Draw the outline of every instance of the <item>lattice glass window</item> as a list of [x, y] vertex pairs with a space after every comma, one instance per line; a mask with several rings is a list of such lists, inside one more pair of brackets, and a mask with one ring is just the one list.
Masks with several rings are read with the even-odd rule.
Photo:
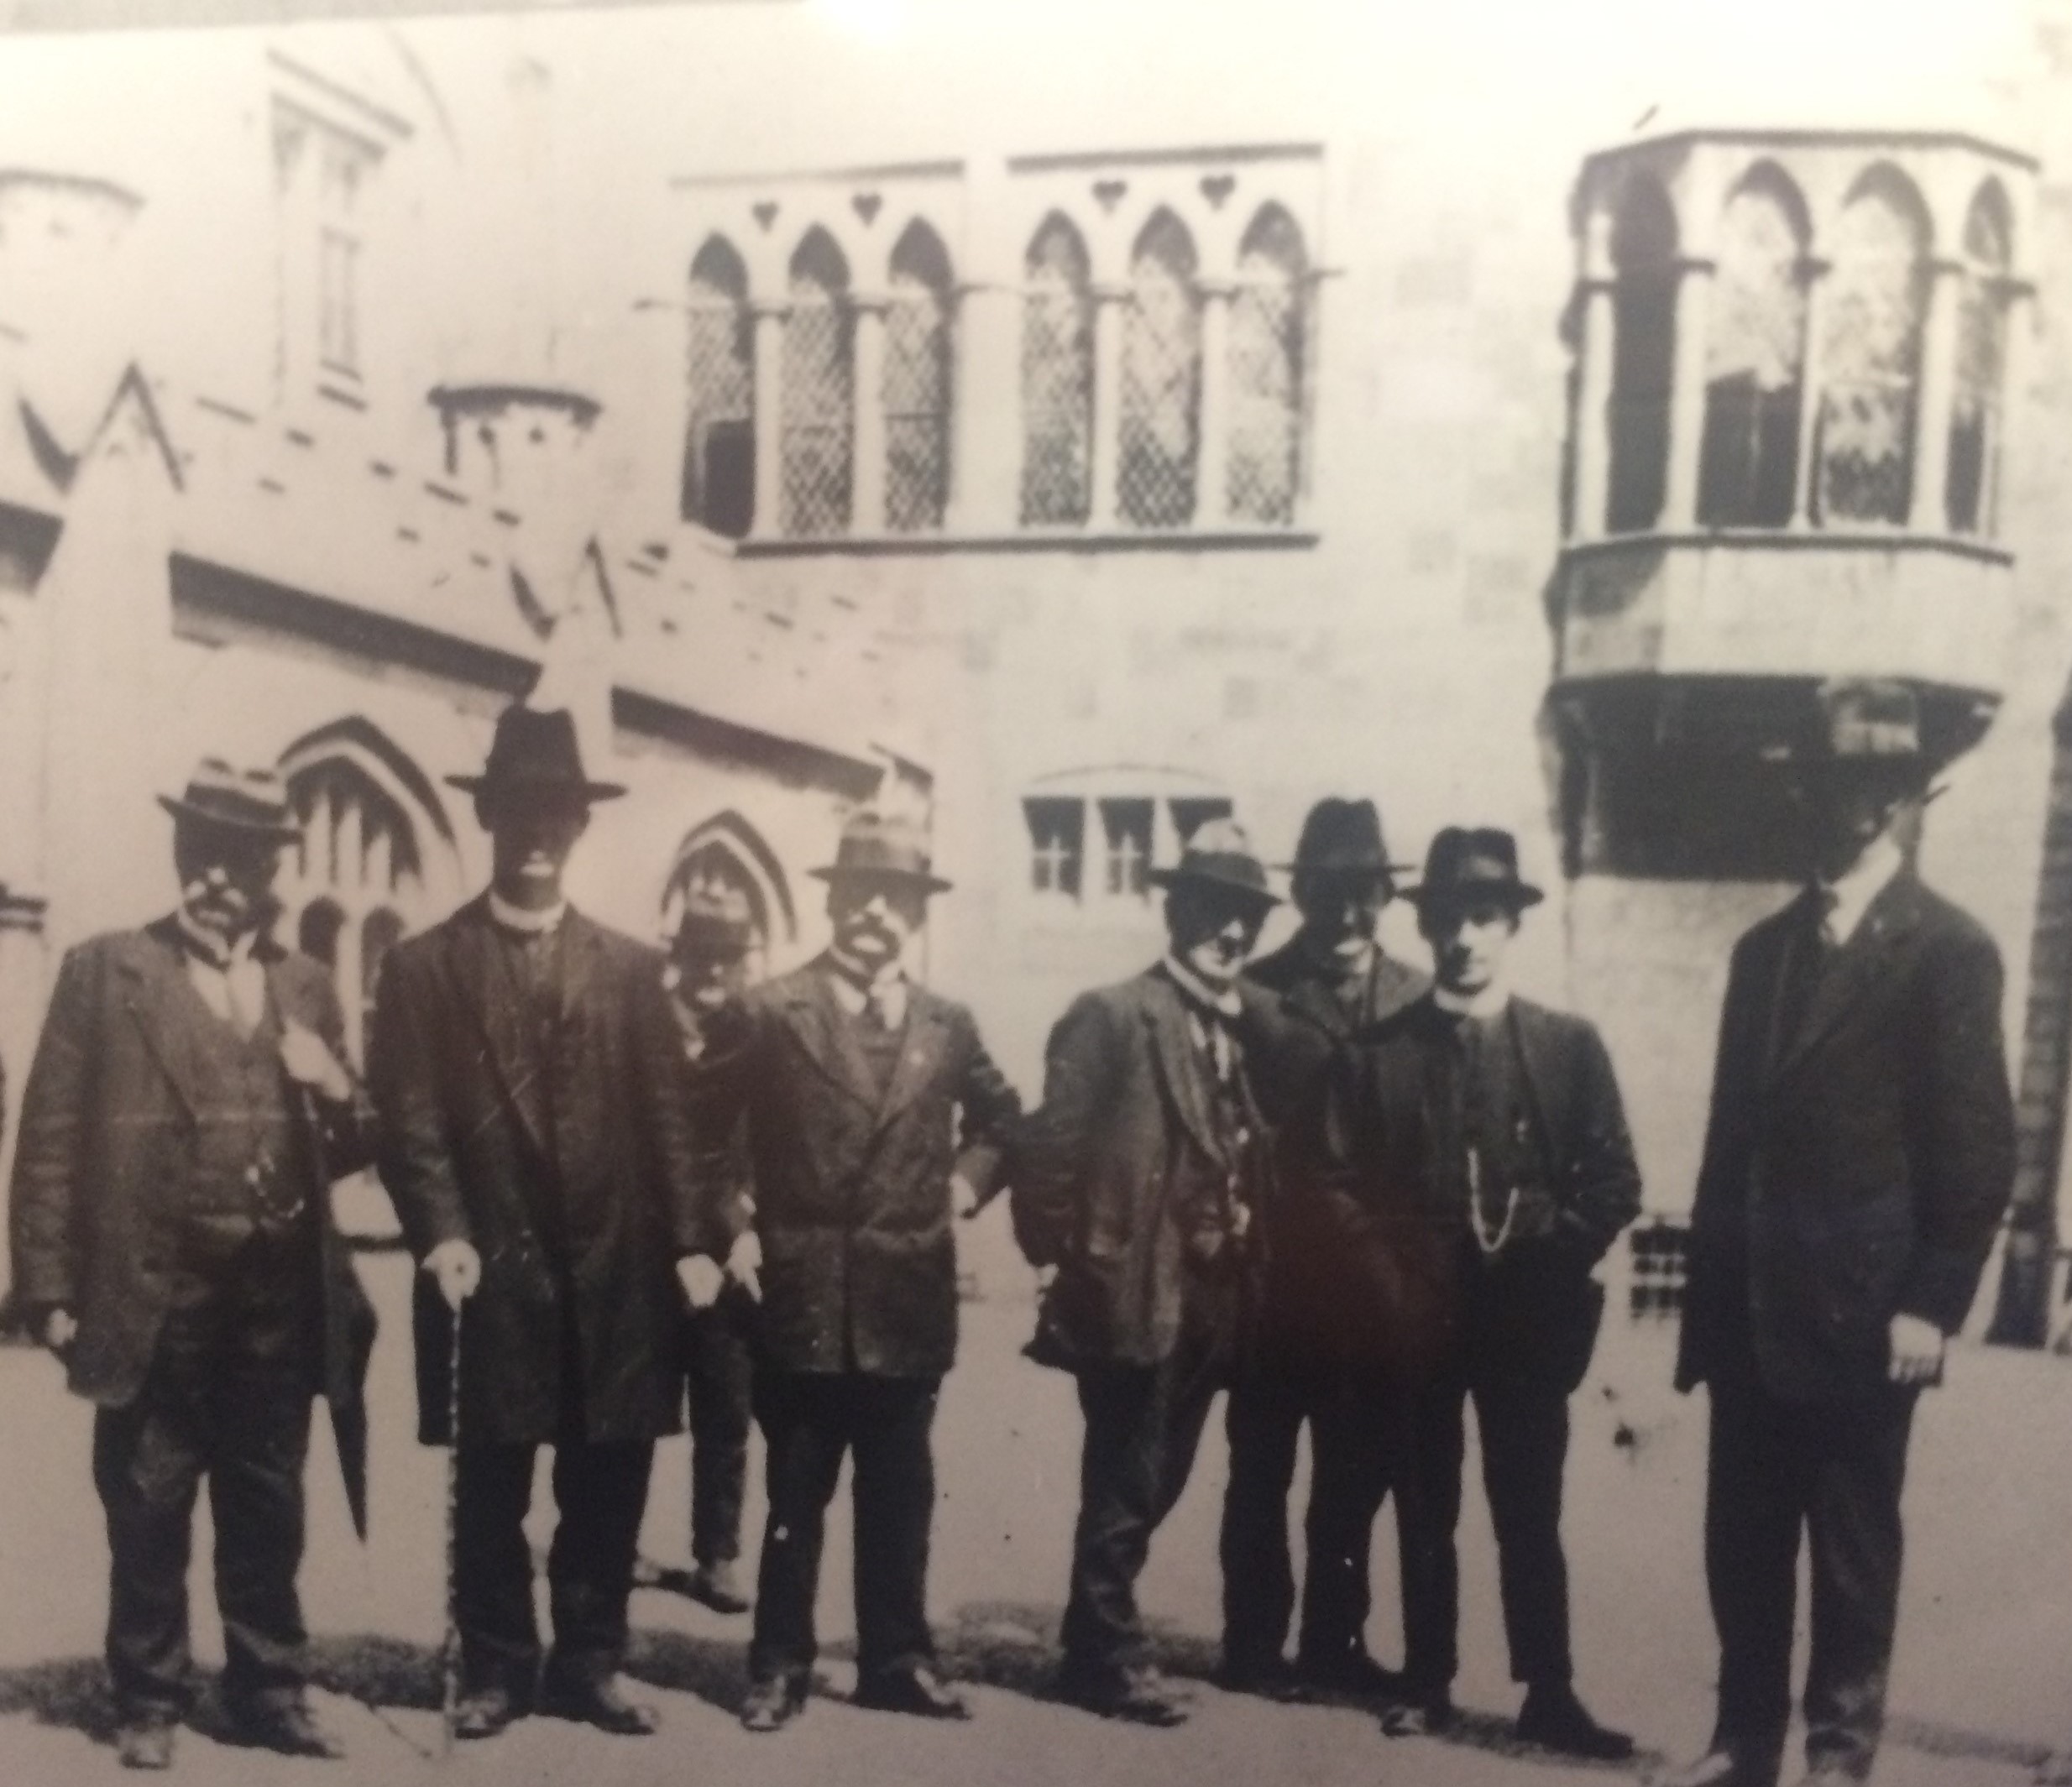
[[946, 253], [935, 233], [917, 222], [903, 236], [891, 259], [892, 300], [886, 312], [882, 394], [887, 459], [885, 526], [895, 532], [938, 530], [944, 523], [949, 493], [952, 376], [951, 273]]
[[787, 536], [821, 536], [845, 533], [850, 525], [854, 401], [853, 314], [847, 302], [848, 270], [839, 249], [825, 232], [816, 229], [808, 234], [793, 259], [782, 347], [781, 457], [782, 467], [781, 524]]
[[1105, 798], [1099, 802], [1104, 844], [1102, 891], [1110, 897], [1143, 899], [1148, 892], [1154, 823], [1154, 802], [1148, 798]]
[[1024, 525], [1083, 525], [1090, 515], [1094, 375], [1093, 314], [1088, 257], [1078, 233], [1064, 218], [1054, 216], [1045, 222], [1032, 242], [1026, 260], [1021, 353], [1023, 452], [1020, 517]]
[[1609, 491], [1606, 525], [1610, 531], [1645, 530], [1660, 520], [1665, 494], [1673, 378], [1674, 316], [1677, 276], [1676, 222], [1665, 194], [1651, 182], [1637, 180], [1625, 196], [1614, 222], [1612, 251], [1615, 271], [1614, 360], [1609, 403]]
[[1629, 1285], [1629, 1312], [1634, 1320], [1665, 1319], [1677, 1315], [1682, 1309], [1687, 1278], [1690, 1232], [1688, 1225], [1662, 1217], [1640, 1222], [1629, 1231], [1631, 1270]]
[[1194, 283], [1196, 263], [1191, 239], [1177, 218], [1164, 210], [1154, 215], [1138, 240], [1132, 264], [1132, 296], [1123, 333], [1117, 499], [1118, 515], [1128, 523], [1142, 527], [1183, 527], [1196, 511], [1201, 365], [1201, 300]]
[[683, 515], [728, 537], [740, 538], [749, 531], [753, 520], [755, 439], [752, 319], [748, 306], [746, 269], [736, 250], [717, 237], [706, 243], [692, 264], [688, 305], [688, 424], [682, 496]]
[[1901, 175], [1882, 169], [1866, 177], [1846, 206], [1837, 227], [1822, 337], [1819, 509], [1821, 520], [1903, 524], [1908, 518], [1912, 484], [1912, 447], [1927, 288], [1927, 222], [1918, 196]]
[[1806, 300], [1801, 269], [1806, 240], [1804, 214], [1798, 196], [1781, 172], [1766, 165], [1751, 175], [1729, 201], [1721, 222], [1717, 269], [1713, 284], [1698, 520], [1707, 526], [1782, 526], [1790, 520], [1796, 492]]
[[1078, 901], [1082, 891], [1086, 817], [1086, 802], [1075, 797], [1031, 797], [1023, 802], [1030, 841], [1030, 886], [1037, 895]]
[[1306, 332], [1305, 258], [1299, 228], [1283, 209], [1269, 206], [1253, 221], [1241, 244], [1229, 324], [1230, 436], [1227, 452], [1227, 508], [1232, 520], [1285, 525], [1295, 520], [1301, 432]]
[[2001, 439], [2002, 389], [2006, 374], [2007, 279], [2011, 263], [2011, 223], [2002, 189], [1992, 183], [1980, 192], [1967, 217], [1964, 242], [1966, 268], [1958, 325], [1958, 346], [1945, 491], [1947, 521], [1952, 531], [1970, 533], [1991, 530]]
[[1222, 797], [1174, 797], [1169, 803], [1175, 834], [1183, 849], [1198, 828], [1212, 819], [1229, 818], [1234, 810], [1230, 798]]

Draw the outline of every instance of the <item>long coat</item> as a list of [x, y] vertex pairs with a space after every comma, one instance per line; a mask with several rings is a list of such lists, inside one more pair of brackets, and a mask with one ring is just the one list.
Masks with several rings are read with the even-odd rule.
[[[123, 1407], [142, 1389], [169, 1304], [171, 1220], [187, 1201], [186, 1178], [196, 1167], [197, 1027], [213, 1021], [189, 980], [177, 923], [169, 917], [142, 930], [105, 934], [70, 950], [61, 964], [26, 1090], [10, 1204], [14, 1298], [34, 1320], [62, 1307], [79, 1323], [66, 1363], [71, 1390], [102, 1407]], [[372, 1124], [363, 1098], [336, 1107], [290, 1088], [299, 1168], [318, 1218], [317, 1272], [310, 1293], [322, 1304], [322, 1393], [329, 1404], [356, 1523], [364, 1534], [366, 1424], [361, 1388], [376, 1322], [332, 1216], [328, 1185], [371, 1159]], [[328, 972], [315, 961], [263, 941], [257, 946], [270, 996], [282, 1020], [316, 1032], [341, 1062], [346, 1058], [342, 1016]]]
[[850, 1019], [836, 1003], [828, 967], [818, 961], [756, 989], [711, 1028], [724, 1093], [704, 1102], [709, 1147], [726, 1147], [737, 1116], [745, 1114], [756, 1229], [761, 1248], [761, 1356], [780, 1371], [905, 1377], [940, 1377], [953, 1363], [959, 1323], [950, 1179], [960, 1173], [982, 1194], [989, 1189], [1020, 1107], [1017, 1095], [986, 1053], [971, 1015], [961, 1006], [911, 985], [899, 1054], [882, 1091]]
[[[1237, 1166], [1212, 1114], [1212, 1092], [1190, 1032], [1184, 997], [1170, 978], [1156, 967], [1127, 981], [1080, 995], [1054, 1027], [1048, 1044], [1044, 1105], [1026, 1121], [1007, 1168], [1016, 1236], [1031, 1264], [1058, 1267], [1046, 1303], [1039, 1356], [1056, 1365], [1154, 1365], [1169, 1355], [1181, 1335], [1185, 1241], [1175, 1212], [1222, 1195]], [[1239, 982], [1244, 1011], [1237, 1029], [1248, 1062], [1284, 1022], [1274, 995]], [[1239, 1296], [1257, 1305], [1258, 1252], [1251, 1248]], [[1262, 1136], [1269, 1131], [1254, 1102], [1249, 1126]], [[1270, 1202], [1270, 1189], [1257, 1186], [1259, 1203]]]
[[[389, 953], [378, 990], [369, 1079], [380, 1119], [379, 1171], [416, 1257], [451, 1239], [471, 1241], [483, 1260], [481, 1283], [463, 1309], [460, 1413], [463, 1438], [505, 1443], [651, 1440], [679, 1427], [678, 1338], [683, 1308], [674, 1262], [695, 1251], [724, 1252], [721, 1219], [702, 1193], [679, 1070], [680, 1043], [656, 952], [570, 911], [562, 922], [560, 1013], [543, 1089], [528, 1084], [526, 1019], [496, 957], [500, 945], [484, 897]], [[418, 1276], [416, 1313], [421, 1438], [432, 1445], [446, 1441], [451, 1318], [429, 1278]]]
[[1829, 964], [1792, 1035], [1782, 1034], [1787, 968], [1816, 922], [1808, 896], [1755, 925], [1735, 946], [1724, 1008], [1708, 1128], [1694, 1209], [1677, 1381], [1680, 1388], [1752, 1370], [1775, 1396], [1801, 1402], [1875, 1396], [1887, 1380], [1889, 1321], [1903, 1310], [1954, 1333], [1965, 1320], [2012, 1183], [2014, 1126], [2001, 1024], [2002, 974], [1996, 946], [1976, 922], [1903, 870], [1879, 893]]
[[1590, 1272], [1639, 1210], [1641, 1183], [1612, 1065], [1598, 1033], [1587, 1020], [1512, 997], [1503, 1018], [1520, 1073], [1523, 1162], [1508, 1239], [1489, 1270], [1502, 1276], [1497, 1294], [1480, 1299], [1487, 1332], [1466, 1332], [1457, 1271], [1468, 1214], [1452, 1203], [1456, 1183], [1442, 1159], [1432, 1065], [1447, 1020], [1428, 994], [1358, 1036], [1340, 1058], [1327, 1093], [1326, 1149], [1334, 1230], [1342, 1238], [1344, 1274], [1358, 1288], [1363, 1350], [1403, 1377], [1416, 1378], [1463, 1344], [1475, 1346], [1484, 1365], [1507, 1376], [1536, 1375], [1567, 1390], [1586, 1368], [1603, 1298]]

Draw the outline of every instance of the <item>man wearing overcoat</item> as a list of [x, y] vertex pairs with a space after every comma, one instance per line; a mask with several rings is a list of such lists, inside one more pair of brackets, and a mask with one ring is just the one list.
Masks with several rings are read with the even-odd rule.
[[[1371, 1531], [1389, 1483], [1393, 1424], [1386, 1359], [1377, 1355], [1369, 1311], [1384, 1289], [1363, 1278], [1318, 1164], [1326, 1072], [1337, 1050], [1357, 1029], [1383, 1021], [1425, 990], [1426, 976], [1383, 952], [1375, 933], [1400, 867], [1388, 860], [1379, 813], [1372, 801], [1325, 797], [1307, 814], [1292, 866], [1292, 897], [1303, 922], [1284, 947], [1248, 965], [1247, 979], [1280, 995], [1286, 1020], [1274, 1047], [1257, 1052], [1254, 1081], [1277, 1137], [1277, 1194], [1264, 1215], [1267, 1288], [1256, 1356], [1236, 1377], [1226, 1406], [1231, 1466], [1221, 1541], [1226, 1611], [1222, 1681], [1237, 1690], [1301, 1685], [1358, 1693], [1388, 1692], [1395, 1682], [1366, 1652]], [[1300, 1432], [1311, 1427], [1312, 1470], [1305, 1531], [1307, 1560], [1295, 1683], [1286, 1683], [1282, 1654], [1295, 1600], [1286, 1509]]]
[[1922, 748], [1918, 697], [1907, 683], [1855, 680], [1824, 687], [1803, 776], [1813, 870], [1805, 891], [1735, 945], [1724, 1006], [1708, 1135], [1693, 1214], [1677, 1385], [1707, 1385], [1711, 1405], [1705, 1544], [1708, 1585], [1721, 1652], [1715, 1730], [1708, 1753], [1675, 1778], [1686, 1787], [1770, 1787], [1778, 1778], [1790, 1708], [1796, 1568], [1803, 1530], [1811, 1553], [1811, 1650], [1804, 1694], [1808, 1782], [1839, 1784], [1867, 1777], [1879, 1743], [1901, 1576], [1901, 1488], [1918, 1392], [1941, 1379], [1944, 1340], [1963, 1325], [2011, 1189], [2015, 1135], [2001, 1028], [2002, 973], [1996, 946], [1976, 922], [1922, 884], [1910, 864], [1933, 763]]
[[1028, 1261], [1049, 1277], [1031, 1356], [1075, 1373], [1086, 1426], [1060, 1685], [1069, 1699], [1106, 1716], [1168, 1727], [1186, 1717], [1185, 1702], [1152, 1665], [1134, 1593], [1154, 1532], [1179, 1499], [1211, 1404], [1251, 1345], [1261, 1293], [1256, 1220], [1270, 1193], [1272, 1143], [1252, 1080], [1253, 1055], [1279, 1022], [1277, 996], [1239, 978], [1275, 897], [1243, 832], [1223, 818], [1198, 827], [1174, 869], [1153, 871], [1166, 894], [1167, 954], [1133, 979], [1081, 995], [1049, 1038], [1044, 1105], [1028, 1121], [1008, 1173], [1016, 1235]]
[[1462, 1489], [1465, 1404], [1473, 1398], [1499, 1555], [1499, 1582], [1512, 1674], [1527, 1690], [1515, 1728], [1520, 1740], [1594, 1760], [1625, 1758], [1631, 1740], [1595, 1722], [1572, 1689], [1567, 1577], [1560, 1530], [1570, 1397], [1586, 1373], [1604, 1300], [1592, 1270], [1638, 1210], [1640, 1185], [1612, 1065], [1593, 1026], [1512, 995], [1504, 962], [1522, 913], [1542, 896], [1519, 875], [1515, 839], [1499, 828], [1445, 828], [1433, 840], [1414, 901], [1436, 964], [1432, 990], [1355, 1038], [1327, 1094], [1326, 1143], [1350, 1217], [1365, 1224], [1373, 1282], [1394, 1288], [1378, 1302], [1395, 1375], [1410, 1393], [1409, 1468], [1399, 1479], [1405, 1642], [1402, 1701], [1384, 1721], [1393, 1735], [1432, 1732], [1452, 1722], [1451, 1684], [1457, 1665], [1458, 1574], [1455, 1539]]
[[710, 1147], [730, 1150], [735, 1121], [745, 1118], [761, 1309], [755, 1399], [766, 1443], [769, 1509], [758, 1577], [744, 1726], [766, 1733], [787, 1725], [805, 1706], [817, 1647], [814, 1615], [827, 1509], [845, 1455], [852, 1458], [859, 1704], [924, 1717], [962, 1718], [965, 1702], [938, 1675], [924, 1599], [934, 1484], [930, 1434], [941, 1381], [955, 1360], [958, 1308], [953, 1204], [988, 1192], [1020, 1108], [1018, 1097], [986, 1053], [970, 1011], [913, 980], [903, 964], [932, 895], [945, 891], [917, 827], [866, 808], [844, 827], [835, 863], [814, 872], [828, 883], [830, 947], [807, 966], [757, 987], [711, 1033], [719, 1089], [702, 1103]]
[[[655, 1439], [681, 1429], [680, 1331], [685, 1302], [709, 1304], [719, 1289], [716, 1220], [702, 1191], [679, 1074], [679, 1045], [657, 952], [602, 927], [568, 906], [561, 878], [593, 803], [623, 791], [585, 777], [570, 715], [513, 706], [500, 717], [484, 775], [448, 779], [470, 793], [494, 845], [493, 880], [485, 894], [389, 954], [379, 990], [369, 1073], [381, 1125], [380, 1170], [421, 1265], [415, 1309], [421, 1440], [456, 1447], [455, 1607], [463, 1681], [456, 1734], [485, 1738], [535, 1708], [630, 1736], [654, 1729], [655, 1715], [618, 1687], [630, 1589]], [[542, 1673], [525, 1520], [538, 1446], [552, 1445], [558, 1521], [548, 1562], [554, 1645]], [[458, 1337], [458, 1433], [447, 1417]]]
[[27, 1087], [11, 1202], [14, 1295], [32, 1330], [65, 1364], [72, 1390], [96, 1404], [92, 1462], [112, 1551], [107, 1649], [125, 1766], [165, 1769], [189, 1693], [188, 1564], [194, 1500], [206, 1476], [216, 1528], [216, 1590], [225, 1633], [224, 1710], [247, 1739], [287, 1754], [337, 1756], [338, 1745], [315, 1721], [304, 1697], [306, 1640], [296, 1581], [304, 1542], [303, 1482], [312, 1396], [328, 1399], [357, 1528], [365, 1534], [364, 1373], [374, 1323], [331, 1215], [329, 1184], [371, 1157], [371, 1122], [345, 1058], [343, 1016], [327, 970], [272, 941], [272, 886], [282, 849], [299, 835], [280, 776], [205, 759], [180, 797], [160, 797], [174, 817], [180, 906], [144, 929], [99, 936], [66, 954]]

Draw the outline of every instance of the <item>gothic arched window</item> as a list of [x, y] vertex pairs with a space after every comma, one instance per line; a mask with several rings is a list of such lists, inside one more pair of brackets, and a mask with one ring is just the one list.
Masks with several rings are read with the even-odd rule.
[[1269, 205], [1253, 219], [1241, 243], [1228, 327], [1230, 432], [1227, 452], [1227, 509], [1232, 521], [1284, 525], [1294, 521], [1299, 478], [1306, 342], [1305, 256], [1299, 227], [1284, 209]]
[[724, 239], [715, 237], [706, 243], [693, 262], [689, 280], [688, 378], [688, 416], [682, 496], [682, 515], [719, 534], [738, 539], [749, 532], [753, 519], [755, 439], [752, 323], [747, 304], [747, 270], [737, 253]]
[[1156, 212], [1138, 238], [1131, 264], [1132, 296], [1122, 337], [1117, 510], [1123, 521], [1141, 527], [1180, 527], [1191, 520], [1196, 506], [1201, 371], [1201, 299], [1195, 283], [1196, 256], [1188, 232], [1170, 212]]
[[790, 536], [840, 535], [850, 527], [854, 401], [853, 314], [848, 301], [850, 272], [840, 249], [827, 232], [816, 227], [807, 234], [789, 264], [789, 311], [783, 324], [782, 389], [782, 528]]
[[2012, 263], [2012, 225], [2004, 191], [1991, 181], [1976, 195], [1967, 217], [1962, 242], [1965, 269], [1958, 323], [1958, 343], [1945, 488], [1947, 524], [1954, 533], [1981, 533], [1992, 531], [2001, 441], [2002, 391], [2006, 374], [2007, 278]]
[[752, 933], [746, 973], [752, 982], [767, 973], [771, 947], [790, 940], [796, 926], [793, 908], [780, 865], [759, 833], [736, 814], [726, 812], [693, 828], [680, 846], [663, 891], [662, 912], [664, 932], [672, 937], [686, 901], [694, 896], [742, 914]]
[[1800, 196], [1781, 171], [1766, 163], [1752, 171], [1729, 199], [1721, 220], [1717, 266], [1713, 284], [1697, 520], [1703, 525], [1780, 527], [1789, 522], [1794, 505], [1803, 384], [1806, 298], [1801, 271], [1808, 233]]
[[1026, 254], [1021, 348], [1022, 462], [1020, 512], [1024, 525], [1080, 525], [1090, 516], [1094, 383], [1093, 308], [1088, 255], [1074, 226], [1054, 213], [1039, 229]]
[[1665, 499], [1673, 373], [1677, 237], [1676, 221], [1666, 196], [1652, 181], [1635, 180], [1625, 196], [1614, 222], [1611, 248], [1614, 273], [1613, 364], [1609, 414], [1609, 484], [1606, 525], [1609, 531], [1638, 531], [1656, 525]]
[[1912, 499], [1913, 442], [1927, 289], [1928, 222], [1918, 192], [1897, 170], [1879, 167], [1858, 183], [1838, 222], [1822, 332], [1819, 513], [1822, 522], [1906, 523]]
[[890, 265], [891, 298], [886, 315], [882, 390], [886, 450], [885, 526], [901, 533], [939, 529], [944, 520], [950, 485], [952, 373], [952, 278], [948, 256], [938, 236], [918, 221], [908, 227], [894, 249]]

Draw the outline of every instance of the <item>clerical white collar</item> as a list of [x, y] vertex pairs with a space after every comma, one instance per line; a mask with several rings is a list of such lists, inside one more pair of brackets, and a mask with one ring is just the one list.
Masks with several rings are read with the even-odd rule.
[[250, 959], [260, 933], [255, 927], [228, 939], [196, 921], [184, 904], [175, 912], [175, 922], [189, 947], [204, 961], [218, 970], [228, 971]]
[[517, 907], [502, 898], [492, 886], [488, 895], [489, 911], [493, 920], [500, 926], [523, 935], [540, 935], [552, 932], [561, 922], [569, 909], [565, 898], [547, 907], [536, 910]]
[[1825, 896], [1826, 916], [1823, 927], [1830, 942], [1838, 946], [1848, 943], [1871, 905], [1902, 870], [1905, 858], [1898, 845], [1887, 831], [1870, 843], [1856, 862], [1832, 882], [1822, 884], [1818, 891]]
[[1206, 1008], [1232, 1020], [1243, 1016], [1243, 1002], [1234, 984], [1219, 990], [1212, 988], [1170, 952], [1164, 959], [1162, 967], [1186, 995]]
[[1434, 1005], [1441, 1011], [1453, 1016], [1471, 1017], [1488, 1022], [1500, 1017], [1510, 1004], [1511, 995], [1507, 984], [1499, 979], [1472, 995], [1457, 993], [1436, 984], [1431, 990]]

